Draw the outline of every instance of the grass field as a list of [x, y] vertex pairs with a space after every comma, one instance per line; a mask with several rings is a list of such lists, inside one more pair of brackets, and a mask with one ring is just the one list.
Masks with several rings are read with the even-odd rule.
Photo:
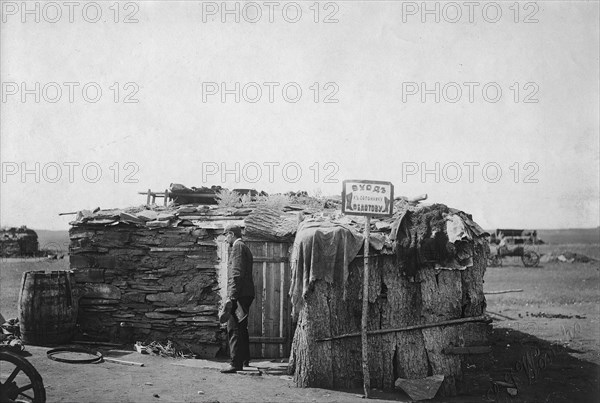
[[559, 245], [564, 244], [600, 244], [600, 227], [596, 228], [561, 229], [538, 230], [538, 237], [544, 241], [547, 244]]
[[535, 251], [536, 250], [541, 254], [554, 254], [554, 256], [567, 252], [571, 252], [580, 254], [597, 259], [600, 259], [600, 244], [595, 244], [577, 243], [575, 244], [565, 244], [553, 245], [549, 244], [537, 245], [533, 247]]
[[0, 313], [7, 319], [17, 317], [17, 306], [22, 274], [27, 271], [44, 271], [65, 270], [69, 269], [69, 258], [53, 260], [44, 258], [30, 258], [26, 259], [10, 258], [2, 258], [0, 261]]
[[568, 263], [552, 262], [533, 268], [526, 268], [521, 264], [500, 267], [488, 268], [486, 272], [484, 290], [524, 289], [524, 292], [503, 294], [488, 297], [488, 300], [519, 305], [568, 305], [600, 302], [598, 291], [600, 286], [598, 268], [598, 264], [590, 263]]
[[40, 249], [48, 249], [56, 251], [62, 254], [67, 253], [70, 239], [69, 238], [68, 231], [61, 231], [39, 230], [35, 230], [38, 235], [38, 243]]
[[[467, 359], [466, 377], [471, 384], [468, 394], [445, 400], [451, 402], [480, 402], [488, 399], [490, 379], [504, 380], [506, 375], [534, 351], [557, 351], [550, 365], [533, 367], [534, 373], [516, 373], [519, 382], [518, 395], [515, 399], [507, 395], [504, 387], [490, 401], [539, 402], [597, 402], [600, 356], [599, 287], [599, 262], [581, 263], [552, 262], [526, 269], [518, 258], [505, 258], [503, 267], [488, 268], [485, 277], [484, 292], [519, 289], [523, 292], [487, 295], [487, 313], [494, 319], [489, 342], [493, 350], [492, 356], [477, 356]], [[359, 401], [355, 394], [318, 389], [290, 388], [290, 382], [274, 377], [242, 377], [241, 381], [246, 382], [244, 395], [235, 394], [235, 388], [219, 388], [223, 380], [217, 371], [171, 366], [171, 361], [158, 358], [141, 368], [110, 364], [78, 366], [56, 363], [46, 358], [46, 349], [33, 346], [26, 346], [33, 354], [29, 359], [43, 375], [51, 401], [150, 401], [153, 392], [160, 392], [161, 401], [197, 401], [198, 379], [204, 380], [202, 388], [214, 400], [238, 401], [250, 397], [257, 401]], [[17, 304], [22, 272], [32, 270], [62, 270], [68, 268], [68, 259], [57, 260], [39, 259], [2, 259], [0, 263], [0, 311], [7, 319], [17, 317]], [[599, 257], [600, 245], [573, 244], [569, 245], [541, 245], [539, 251], [543, 253], [560, 253], [568, 251]], [[74, 379], [85, 382], [87, 388], [81, 388]], [[129, 360], [140, 361], [142, 356], [132, 355]], [[398, 400], [394, 392], [389, 399]], [[174, 388], [173, 379], [179, 382]]]

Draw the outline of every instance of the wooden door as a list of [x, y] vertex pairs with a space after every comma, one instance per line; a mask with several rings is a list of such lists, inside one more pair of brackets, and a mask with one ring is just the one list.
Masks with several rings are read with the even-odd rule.
[[290, 286], [289, 244], [285, 243], [258, 241], [245, 241], [253, 255], [253, 274], [256, 296], [250, 310], [249, 318], [250, 354], [252, 358], [281, 358], [289, 356], [292, 335], [289, 298], [288, 294]]

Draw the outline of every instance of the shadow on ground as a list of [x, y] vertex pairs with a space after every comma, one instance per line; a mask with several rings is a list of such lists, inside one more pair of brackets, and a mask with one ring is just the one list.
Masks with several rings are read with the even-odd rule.
[[[148, 364], [141, 368], [115, 364], [77, 365], [57, 363], [46, 358], [47, 348], [30, 347], [33, 354], [29, 359], [43, 375], [48, 386], [48, 393], [53, 394], [56, 400], [67, 401], [86, 401], [91, 396], [98, 396], [103, 393], [107, 401], [114, 396], [107, 393], [105, 383], [114, 388], [126, 388], [130, 394], [128, 401], [145, 401], [157, 392], [163, 401], [209, 401], [214, 398], [223, 401], [238, 401], [252, 392], [255, 401], [261, 397], [266, 401], [319, 401], [323, 402], [344, 401], [361, 401], [362, 390], [295, 389], [285, 362], [264, 360], [250, 362], [254, 369], [238, 375], [228, 375], [246, 391], [228, 389], [219, 370], [227, 365], [227, 360], [167, 359], [139, 354], [130, 350], [96, 348], [108, 357], [119, 358], [129, 361], [139, 361]], [[600, 366], [577, 357], [581, 352], [562, 344], [554, 344], [526, 333], [508, 328], [499, 327], [492, 330], [490, 337], [491, 353], [466, 356], [463, 368], [464, 378], [460, 395], [452, 398], [437, 398], [432, 401], [461, 402], [597, 402], [600, 395], [599, 380]], [[371, 390], [372, 400], [409, 402], [410, 398], [400, 390], [389, 391]], [[75, 377], [89, 383], [90, 390], [86, 392], [73, 387], [69, 377]], [[205, 396], [194, 395], [201, 387]]]
[[[470, 355], [465, 360], [463, 369], [464, 377], [460, 395], [452, 398], [437, 397], [430, 401], [459, 402], [546, 402], [550, 403], [598, 402], [600, 394], [600, 366], [576, 357], [581, 352], [571, 348], [567, 345], [552, 343], [523, 332], [505, 328], [494, 328], [490, 336], [490, 342], [492, 353], [480, 355]], [[393, 401], [411, 401], [407, 395], [400, 391], [379, 391], [373, 390], [372, 398]], [[362, 394], [362, 390], [343, 391], [354, 395]]]
[[541, 402], [597, 402], [600, 392], [599, 383], [600, 367], [593, 363], [577, 358], [577, 354], [582, 352], [572, 349], [568, 345], [552, 343], [520, 331], [504, 328], [494, 328], [490, 337], [490, 343], [492, 347], [492, 353], [484, 356], [470, 356], [466, 359], [464, 371], [465, 377], [464, 389], [466, 396], [477, 397], [486, 401]]

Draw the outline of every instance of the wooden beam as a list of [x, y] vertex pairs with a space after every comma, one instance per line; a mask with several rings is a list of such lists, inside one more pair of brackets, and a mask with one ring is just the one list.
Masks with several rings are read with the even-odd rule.
[[138, 362], [126, 361], [112, 358], [104, 357], [103, 356], [103, 360], [107, 362], [120, 364], [122, 365], [137, 366], [142, 367], [145, 365], [142, 363]]
[[[284, 332], [285, 317], [286, 313], [284, 309], [285, 305], [285, 300], [286, 294], [284, 286], [285, 282], [285, 263], [281, 262], [279, 265], [280, 275], [280, 286], [279, 284], [280, 292], [280, 297], [279, 306], [280, 310], [279, 315], [279, 337], [283, 338]], [[284, 352], [284, 342], [279, 347], [279, 357], [281, 358], [285, 357]], [[283, 245], [279, 243], [279, 251], [281, 256], [284, 252], [283, 251]]]
[[363, 386], [365, 397], [369, 399], [370, 387], [370, 375], [369, 370], [367, 330], [368, 320], [368, 316], [369, 280], [369, 261], [370, 229], [370, 216], [365, 216], [365, 229], [364, 234], [365, 238], [364, 243], [364, 260], [363, 283], [362, 306], [361, 329], [362, 368], [363, 376]]
[[165, 193], [172, 196], [182, 196], [195, 198], [216, 197], [216, 193], [183, 193], [171, 192], [167, 190], [166, 192], [152, 192], [151, 189], [147, 189], [149, 190], [145, 192], [138, 192], [138, 194], [146, 195], [150, 193], [155, 196], [162, 197], [164, 197]]
[[[262, 278], [263, 282], [262, 299], [262, 310], [261, 314], [262, 318], [261, 323], [262, 323], [261, 334], [263, 335], [268, 334], [268, 326], [267, 321], [268, 319], [266, 314], [268, 301], [267, 300], [267, 294], [268, 290], [267, 283], [267, 263], [263, 261], [262, 266]], [[263, 358], [266, 354], [266, 343], [263, 342], [261, 345], [261, 351]], [[266, 255], [268, 252], [268, 244], [266, 241], [263, 245], [263, 251]]]
[[499, 294], [510, 293], [523, 292], [523, 289], [512, 289], [510, 290], [506, 290], [492, 291], [484, 292], [485, 295]]
[[192, 221], [218, 221], [235, 220], [239, 221], [244, 219], [243, 216], [213, 216], [190, 213], [180, 214], [178, 212], [178, 217], [182, 219], [186, 219]]
[[[490, 319], [487, 316], [483, 315], [481, 316], [462, 318], [427, 324], [414, 325], [398, 328], [367, 331], [368, 335], [374, 335], [406, 331], [429, 328], [434, 327], [447, 326], [467, 323], [472, 322], [489, 322]], [[315, 341], [319, 342], [328, 341], [346, 338], [361, 336], [361, 333], [351, 333], [347, 334], [344, 334], [327, 338], [318, 339]]]
[[490, 353], [492, 350], [491, 346], [470, 346], [468, 347], [448, 347], [443, 349], [443, 354], [452, 354], [456, 355], [463, 354], [483, 354]]
[[250, 343], [258, 343], [277, 344], [282, 344], [286, 342], [286, 338], [284, 337], [249, 337]]
[[516, 320], [516, 319], [493, 311], [487, 310], [486, 309], [486, 313], [492, 314], [500, 317], [505, 319], [512, 320]]
[[[196, 247], [151, 247], [149, 251], [152, 252], [202, 252], [203, 250], [202, 248]], [[202, 246], [211, 246], [216, 247], [216, 243], [203, 243]]]
[[289, 261], [287, 257], [271, 257], [259, 256], [253, 258], [253, 262], [258, 262], [277, 263], [285, 263]]
[[123, 347], [124, 344], [115, 343], [98, 341], [83, 341], [74, 340], [70, 343], [76, 344], [87, 345], [101, 346], [114, 347]]

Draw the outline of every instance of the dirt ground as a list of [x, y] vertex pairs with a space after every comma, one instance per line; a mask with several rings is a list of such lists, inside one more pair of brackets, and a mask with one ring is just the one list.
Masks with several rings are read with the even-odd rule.
[[[484, 291], [519, 289], [524, 291], [486, 296], [493, 329], [490, 342], [494, 353], [469, 356], [465, 363], [465, 393], [453, 399], [439, 399], [439, 401], [474, 402], [488, 401], [541, 402], [599, 402], [600, 356], [599, 263], [547, 263], [535, 268], [525, 268], [517, 258], [505, 258], [503, 267], [491, 268], [486, 272]], [[227, 402], [231, 401], [282, 402], [349, 402], [362, 400], [360, 391], [334, 391], [322, 389], [297, 389], [285, 371], [285, 362], [254, 361], [261, 371], [249, 371], [245, 374], [222, 375], [219, 371], [225, 361], [179, 360], [138, 354], [126, 346], [118, 350], [101, 350], [106, 356], [144, 363], [144, 367], [128, 366], [106, 362], [95, 364], [69, 364], [52, 361], [46, 357], [47, 348], [27, 346], [27, 358], [42, 375], [49, 402]], [[0, 311], [5, 318], [15, 317], [21, 272], [28, 270], [61, 268], [66, 262], [3, 260], [0, 272]], [[400, 391], [373, 391], [374, 400], [411, 401]], [[600, 258], [600, 245], [571, 246], [579, 253]], [[569, 250], [568, 246], [545, 246], [543, 250]], [[4, 380], [7, 365], [0, 369]], [[516, 387], [509, 390], [510, 383]]]
[[[486, 273], [484, 291], [522, 289], [522, 292], [491, 295], [486, 295], [488, 313], [494, 320], [491, 341], [494, 357], [490, 360], [482, 360], [472, 356], [467, 363], [466, 376], [476, 380], [479, 369], [489, 374], [485, 397], [497, 401], [562, 402], [600, 402], [599, 382], [600, 378], [599, 263], [547, 263], [535, 268], [526, 268], [515, 259], [512, 263], [508, 257], [503, 267], [489, 268]], [[489, 379], [518, 384], [518, 395], [513, 398], [509, 396], [505, 387], [489, 387]]]

